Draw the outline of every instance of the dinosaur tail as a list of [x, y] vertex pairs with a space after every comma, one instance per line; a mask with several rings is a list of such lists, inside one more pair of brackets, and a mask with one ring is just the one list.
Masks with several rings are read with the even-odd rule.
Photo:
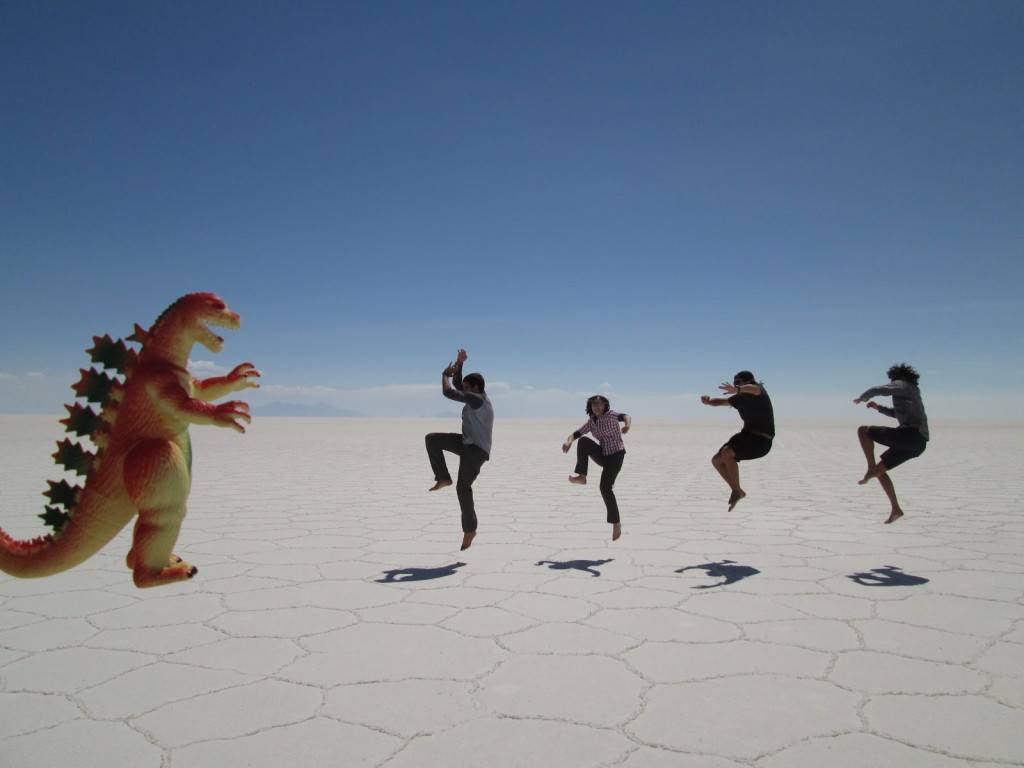
[[19, 578], [37, 578], [52, 575], [72, 568], [88, 559], [113, 539], [122, 528], [131, 520], [134, 510], [130, 505], [103, 504], [101, 498], [86, 491], [75, 508], [74, 514], [58, 533], [25, 540], [16, 540], [0, 528], [0, 571]]

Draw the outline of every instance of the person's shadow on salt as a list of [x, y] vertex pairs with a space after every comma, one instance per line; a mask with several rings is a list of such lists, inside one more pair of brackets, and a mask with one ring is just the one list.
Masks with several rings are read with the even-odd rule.
[[457, 569], [466, 565], [463, 561], [435, 568], [407, 568], [384, 571], [385, 578], [374, 580], [378, 583], [387, 583], [429, 580], [454, 575]]
[[898, 567], [888, 565], [881, 568], [874, 568], [867, 572], [856, 573], [846, 576], [851, 580], [863, 586], [881, 587], [904, 586], [915, 586], [928, 583], [929, 579], [905, 573]]
[[738, 564], [730, 560], [722, 560], [722, 561], [684, 567], [676, 570], [675, 573], [681, 573], [691, 570], [704, 570], [709, 578], [722, 578], [720, 583], [705, 585], [698, 585], [692, 589], [706, 589], [729, 585], [759, 573], [758, 569], [748, 566]]
[[598, 577], [602, 574], [595, 568], [613, 561], [613, 559], [605, 559], [603, 560], [576, 560], [559, 562], [543, 560], [536, 562], [537, 566], [547, 565], [551, 570], [578, 570], [590, 573], [593, 577]]

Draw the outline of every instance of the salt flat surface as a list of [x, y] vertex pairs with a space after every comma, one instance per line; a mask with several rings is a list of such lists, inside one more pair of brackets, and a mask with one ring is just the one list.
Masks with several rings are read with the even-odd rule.
[[[565, 482], [573, 464], [559, 446], [578, 421], [499, 421], [493, 454], [475, 486], [481, 533], [470, 550], [462, 553], [455, 489], [433, 493], [422, 437], [428, 431], [458, 431], [458, 421], [261, 419], [244, 436], [210, 427], [193, 429], [196, 475], [178, 552], [200, 568], [194, 581], [145, 591], [135, 589], [125, 565], [127, 532], [79, 569], [47, 579], [21, 582], [0, 574], [0, 764], [5, 768], [196, 768], [234, 766], [454, 767], [795, 768], [818, 766], [937, 768], [1024, 764], [1024, 428], [935, 427], [928, 452], [892, 473], [908, 517], [884, 527], [888, 507], [880, 487], [856, 485], [864, 466], [852, 427], [783, 426], [770, 456], [741, 467], [748, 498], [727, 513], [727, 490], [708, 460], [737, 424], [725, 413], [719, 426], [635, 422], [618, 486], [624, 537], [613, 545], [596, 482], [581, 488]], [[60, 479], [48, 456], [60, 434], [55, 418], [0, 416], [0, 525], [18, 537], [39, 534], [45, 479]]]

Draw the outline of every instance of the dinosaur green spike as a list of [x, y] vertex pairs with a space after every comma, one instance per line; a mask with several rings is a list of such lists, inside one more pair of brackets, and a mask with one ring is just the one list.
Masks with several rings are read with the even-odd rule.
[[68, 513], [63, 511], [56, 507], [46, 506], [43, 514], [37, 516], [43, 520], [45, 525], [52, 527], [55, 533], [59, 532], [69, 521], [71, 517]]
[[77, 397], [85, 399], [89, 402], [102, 404], [106, 402], [112, 389], [119, 383], [116, 379], [98, 371], [94, 367], [88, 370], [80, 369], [81, 376], [79, 380], [72, 388]]
[[81, 447], [78, 443], [74, 443], [68, 438], [57, 444], [59, 449], [52, 455], [55, 461], [69, 471], [73, 471], [80, 475], [88, 474], [95, 456]]
[[101, 364], [108, 369], [116, 370], [120, 373], [125, 373], [131, 359], [130, 351], [123, 340], [114, 341], [108, 334], [101, 337], [93, 336], [93, 347], [85, 350], [90, 356], [92, 362]]
[[59, 422], [65, 426], [67, 432], [73, 432], [79, 436], [89, 436], [95, 431], [100, 422], [99, 415], [88, 406], [83, 407], [77, 404], [65, 405], [65, 409], [69, 412], [69, 416]]
[[50, 487], [48, 491], [43, 492], [44, 496], [48, 497], [53, 504], [63, 506], [69, 510], [73, 508], [77, 500], [78, 493], [82, 490], [80, 486], [72, 486], [62, 479], [60, 482], [51, 481], [47, 481]]

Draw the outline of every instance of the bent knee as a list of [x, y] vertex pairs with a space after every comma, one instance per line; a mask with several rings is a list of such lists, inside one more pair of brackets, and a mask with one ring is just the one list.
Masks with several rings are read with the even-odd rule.
[[859, 436], [866, 436], [869, 434], [871, 427], [869, 426], [863, 425], [858, 427], [857, 432]]

